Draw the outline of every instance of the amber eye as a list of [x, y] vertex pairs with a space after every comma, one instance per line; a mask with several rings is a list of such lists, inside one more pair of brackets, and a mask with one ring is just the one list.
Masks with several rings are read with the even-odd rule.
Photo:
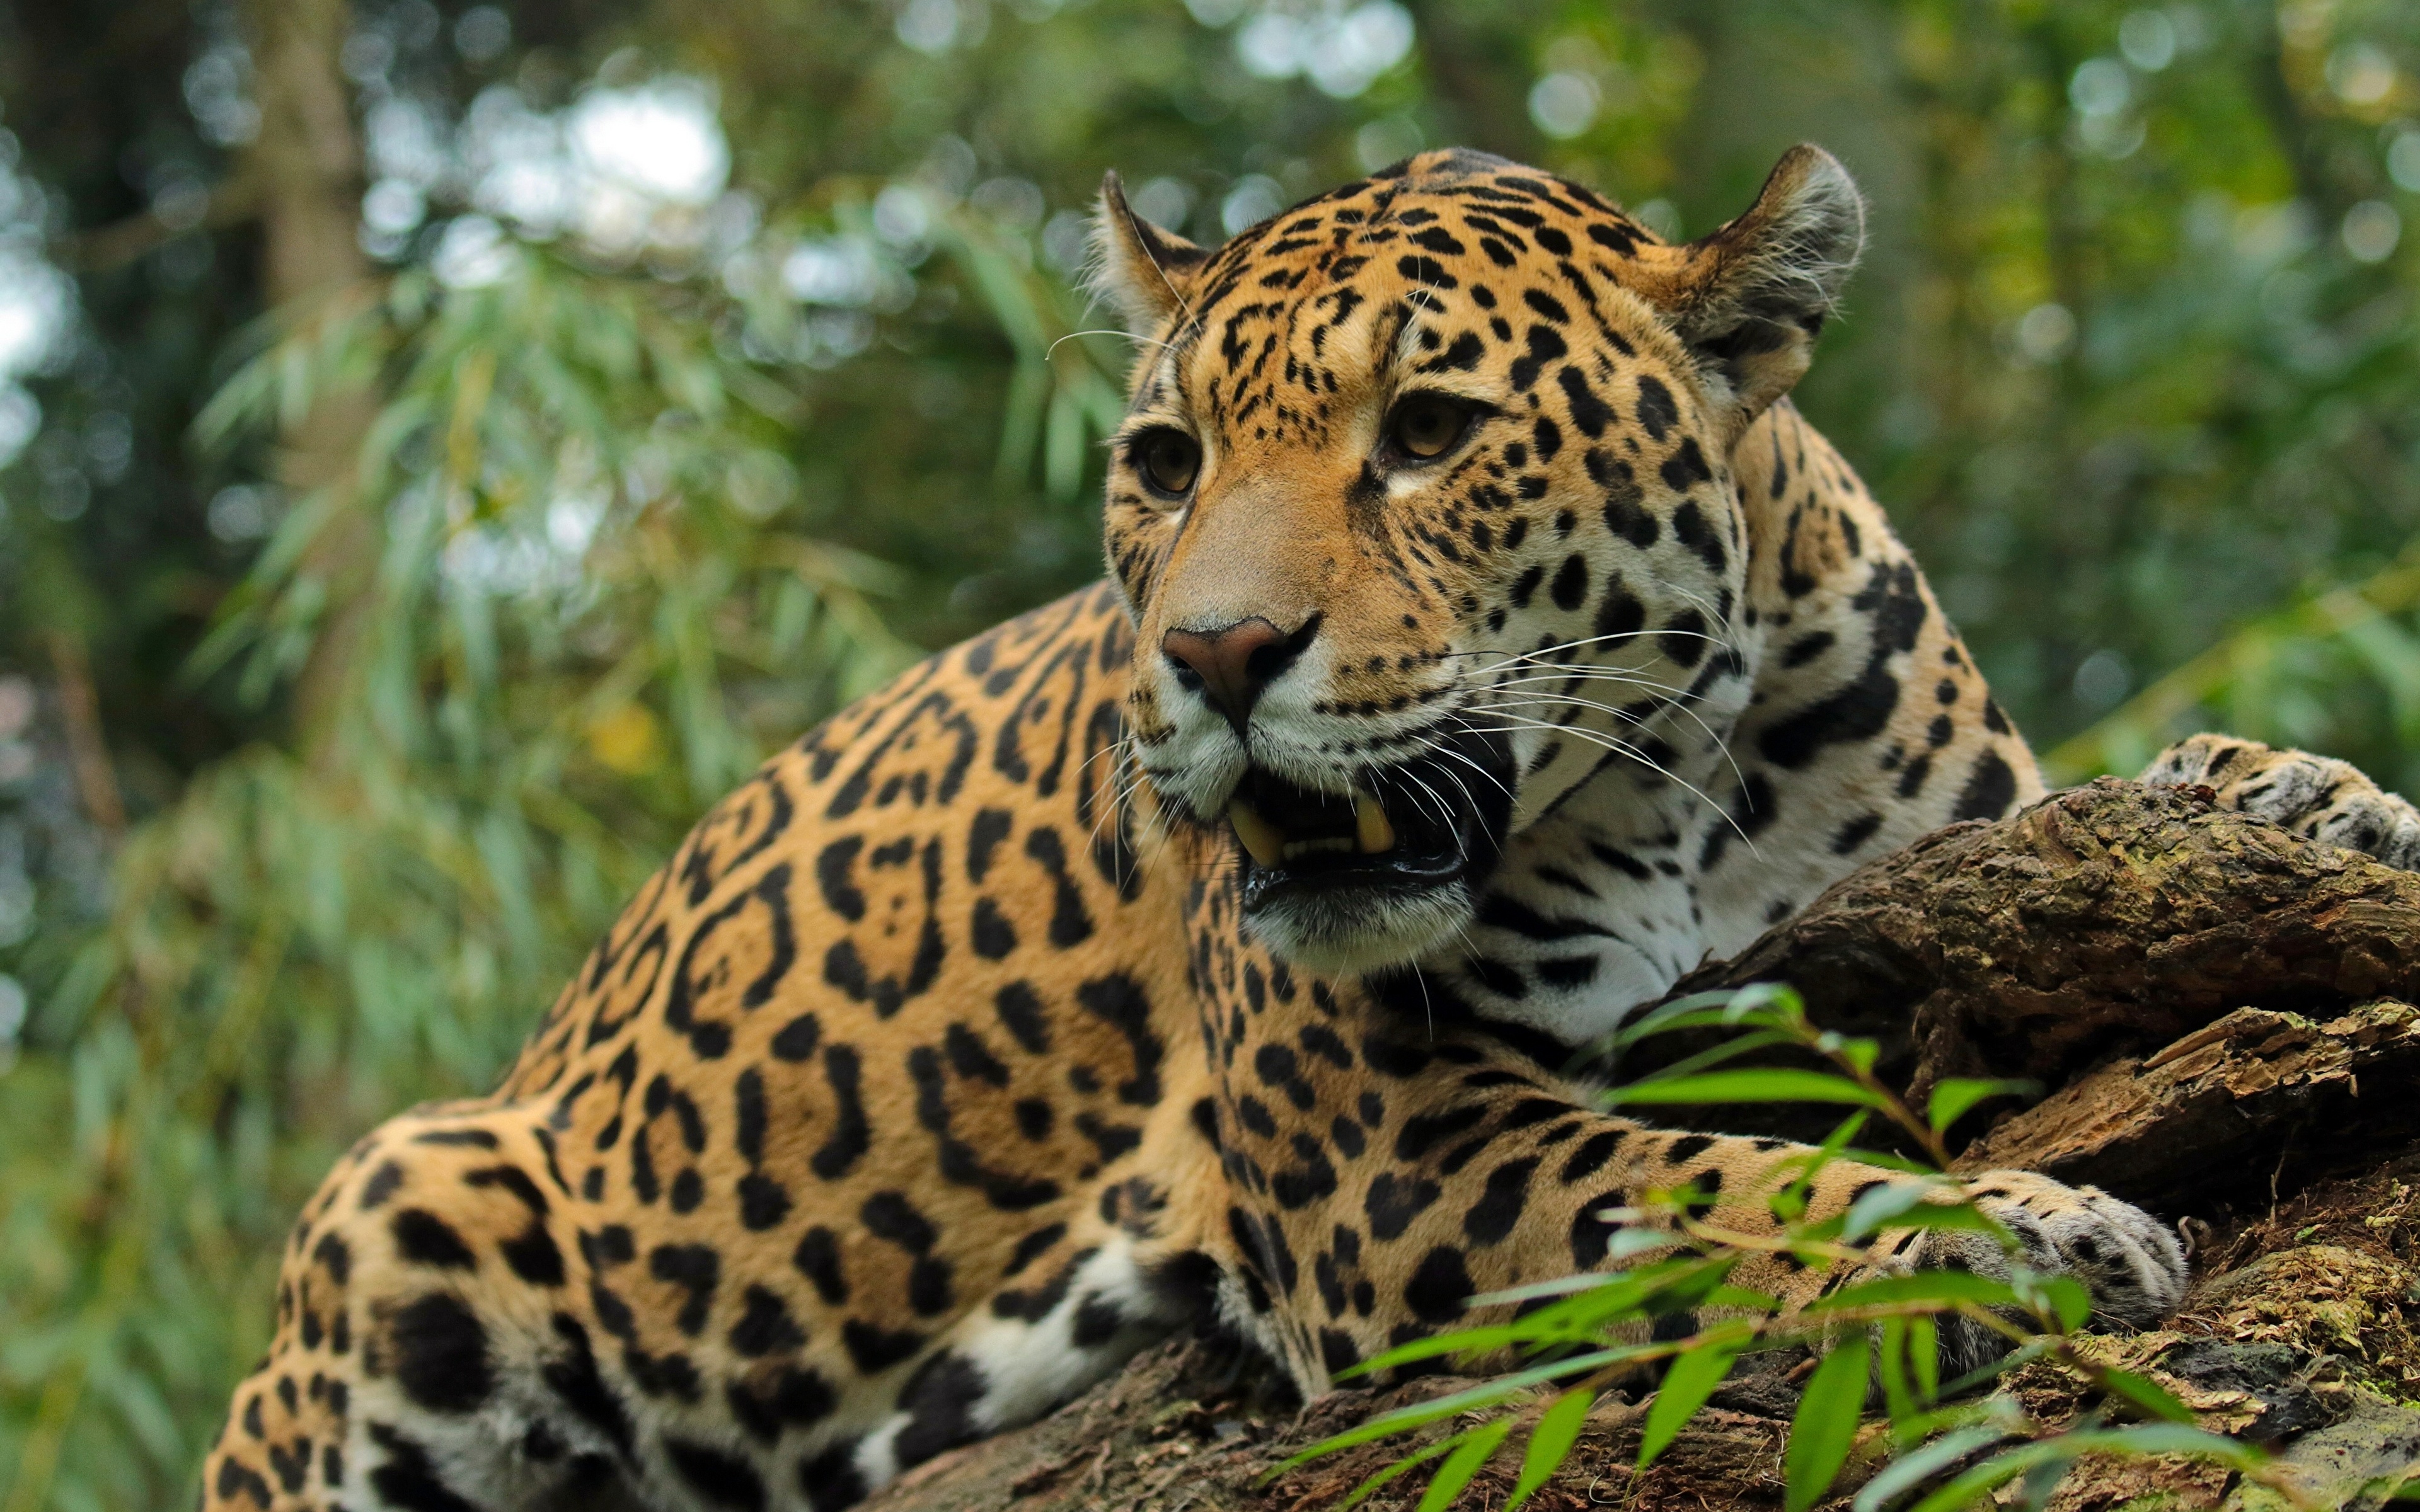
[[1388, 433], [1394, 447], [1404, 455], [1418, 460], [1431, 460], [1449, 452], [1461, 440], [1469, 424], [1469, 412], [1463, 405], [1438, 394], [1415, 394], [1407, 397], [1395, 408]]
[[1171, 498], [1182, 498], [1193, 487], [1202, 458], [1199, 444], [1192, 437], [1173, 428], [1157, 428], [1144, 434], [1135, 442], [1131, 455], [1147, 485], [1159, 494]]

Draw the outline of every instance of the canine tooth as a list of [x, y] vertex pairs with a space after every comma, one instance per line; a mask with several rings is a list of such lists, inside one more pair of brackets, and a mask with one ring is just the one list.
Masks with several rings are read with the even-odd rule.
[[1396, 842], [1395, 834], [1383, 808], [1375, 798], [1357, 790], [1354, 795], [1355, 822], [1359, 849], [1364, 854], [1379, 854], [1392, 849]]
[[1227, 811], [1230, 823], [1241, 843], [1256, 863], [1264, 867], [1274, 868], [1281, 863], [1287, 847], [1283, 833], [1243, 799], [1232, 798]]

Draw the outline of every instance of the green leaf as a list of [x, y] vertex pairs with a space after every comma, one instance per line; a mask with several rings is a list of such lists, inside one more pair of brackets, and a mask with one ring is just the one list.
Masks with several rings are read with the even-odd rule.
[[1778, 1312], [1782, 1305], [1779, 1298], [1773, 1294], [1726, 1284], [1708, 1294], [1701, 1305], [1708, 1308], [1749, 1310], [1761, 1315], [1771, 1315]]
[[1531, 1331], [1516, 1326], [1497, 1326], [1462, 1330], [1407, 1342], [1336, 1374], [1338, 1379], [1347, 1379], [1441, 1356], [1488, 1352], [1528, 1341], [1533, 1336]]
[[2265, 1462], [2268, 1457], [2260, 1448], [2244, 1442], [2187, 1426], [2164, 1422], [2128, 1426], [2065, 1437], [2082, 1441], [2082, 1453], [2119, 1453], [2145, 1456], [2177, 1455], [2209, 1458], [2245, 1469]]
[[1793, 1037], [1781, 1030], [1766, 1029], [1730, 1038], [1715, 1045], [1659, 1068], [1654, 1074], [1659, 1077], [1672, 1077], [1691, 1074], [1771, 1046], [1794, 1042]]
[[1937, 1133], [1946, 1132], [1962, 1116], [1984, 1099], [2003, 1095], [2031, 1095], [2040, 1091], [2040, 1085], [2031, 1081], [2002, 1079], [1947, 1078], [1936, 1085], [1928, 1102], [1927, 1116], [1931, 1127]]
[[1606, 1239], [1606, 1258], [1607, 1262], [1627, 1260], [1638, 1256], [1669, 1249], [1681, 1241], [1679, 1237], [1667, 1231], [1638, 1227], [1625, 1227], [1617, 1230]]
[[1841, 1076], [1785, 1067], [1708, 1072], [1697, 1075], [1652, 1079], [1610, 1089], [1606, 1096], [1609, 1105], [1637, 1104], [1652, 1105], [1791, 1102], [1826, 1103], [1881, 1108], [1887, 1106], [1882, 1096]]
[[2092, 1306], [2089, 1292], [2072, 1277], [2061, 1275], [2043, 1279], [2039, 1282], [2040, 1289], [2047, 1298], [2064, 1328], [2071, 1332], [2084, 1327], [2090, 1316]]
[[1518, 1304], [1547, 1297], [1560, 1297], [1616, 1285], [1625, 1278], [1621, 1273], [1595, 1272], [1557, 1277], [1476, 1295], [1468, 1300], [1468, 1305], [1474, 1308]]
[[1608, 1039], [1611, 1049], [1619, 1050], [1655, 1035], [1696, 1028], [1752, 1026], [1768, 1029], [1784, 1029], [1799, 1026], [1803, 1018], [1803, 1004], [1790, 988], [1774, 984], [1755, 984], [1736, 990], [1695, 994], [1661, 1006], [1630, 1021]]
[[[1457, 1438], [1448, 1437], [1410, 1454], [1366, 1478], [1335, 1507], [1334, 1512], [1348, 1512], [1381, 1488], [1419, 1466], [1447, 1453], [1456, 1445]], [[1264, 1485], [1273, 1480], [1294, 1462], [1266, 1472], [1260, 1477], [1260, 1484]]]
[[1852, 1512], [1878, 1512], [1960, 1459], [2006, 1437], [2004, 1428], [1990, 1426], [1979, 1426], [1955, 1430], [1896, 1459], [1859, 1489], [1852, 1504]]
[[1895, 1316], [1883, 1320], [1878, 1363], [1884, 1388], [1887, 1413], [1894, 1426], [1903, 1424], [1916, 1417], [1916, 1405], [1909, 1386], [1905, 1357], [1907, 1336], [1906, 1319]]
[[1417, 1512], [1443, 1512], [1484, 1464], [1510, 1431], [1512, 1420], [1507, 1416], [1470, 1430], [1439, 1468], [1418, 1504]]
[[1837, 1151], [1837, 1157], [1862, 1165], [1918, 1177], [1936, 1177], [1942, 1174], [1936, 1166], [1895, 1152], [1851, 1147]]
[[1965, 1271], [1928, 1270], [1905, 1275], [1885, 1276], [1839, 1289], [1808, 1304], [1803, 1313], [1816, 1317], [1848, 1308], [1910, 1304], [1933, 1303], [1947, 1306], [1962, 1302], [1994, 1307], [2019, 1305], [2022, 1295], [2009, 1285]]
[[[1956, 1189], [1937, 1180], [1895, 1180], [1871, 1190], [1853, 1203], [1843, 1219], [1839, 1234], [1844, 1242], [1854, 1242], [1924, 1206], [1940, 1207], [1946, 1221], [1938, 1224], [1925, 1221], [1934, 1216], [1929, 1211], [1900, 1227], [1978, 1227], [1972, 1205], [1933, 1200], [1956, 1196]], [[1962, 1211], [1970, 1216], [1962, 1220], [1947, 1216]]]
[[2113, 1367], [2102, 1367], [2098, 1372], [2102, 1384], [2148, 1414], [2168, 1422], [2191, 1425], [2195, 1421], [2193, 1412], [2172, 1395], [2153, 1381], [2138, 1374]]
[[1938, 1331], [1934, 1319], [1920, 1316], [1910, 1319], [1909, 1350], [1919, 1396], [1928, 1403], [1940, 1400]]
[[1596, 1395], [1593, 1390], [1576, 1388], [1564, 1393], [1544, 1412], [1529, 1436], [1520, 1474], [1501, 1511], [1512, 1512], [1545, 1483], [1562, 1464], [1582, 1429]]
[[1719, 1250], [1703, 1257], [1691, 1257], [1691, 1262], [1653, 1288], [1641, 1303], [1652, 1311], [1696, 1308], [1706, 1304], [1714, 1291], [1725, 1284], [1730, 1274], [1746, 1257], [1743, 1251]]
[[1637, 1467], [1642, 1472], [1652, 1464], [1729, 1374], [1738, 1350], [1735, 1345], [1705, 1344], [1692, 1349], [1676, 1358], [1669, 1366], [1643, 1425]]
[[1985, 1501], [1989, 1491], [2039, 1467], [2071, 1460], [2083, 1451], [2073, 1446], [2074, 1434], [2016, 1446], [1967, 1469], [1917, 1503], [1911, 1512], [1963, 1512]]
[[1566, 1336], [1600, 1329], [1605, 1324], [1652, 1312], [1677, 1310], [1698, 1305], [1719, 1286], [1742, 1257], [1737, 1252], [1708, 1257], [1685, 1253], [1609, 1277], [1606, 1285], [1588, 1289], [1531, 1312], [1512, 1325], [1536, 1337]]
[[1664, 1351], [1660, 1346], [1621, 1346], [1580, 1354], [1508, 1374], [1450, 1395], [1388, 1412], [1302, 1449], [1277, 1468], [1280, 1471], [1319, 1457], [1414, 1428], [1439, 1419], [1495, 1405], [1532, 1386], [1621, 1362], [1652, 1356]]
[[2095, 1431], [2070, 1431], [2011, 1448], [1961, 1473], [1918, 1503], [1910, 1512], [1961, 1512], [1977, 1504], [1988, 1491], [2012, 1479], [2090, 1454], [2113, 1454], [2137, 1456], [2180, 1455], [2211, 1459], [2244, 1470], [2264, 1462], [2267, 1457], [2254, 1445], [2191, 1427], [2164, 1422]]
[[1849, 1066], [1860, 1075], [1869, 1074], [1878, 1057], [1880, 1045], [1871, 1039], [1847, 1038], [1827, 1030], [1819, 1041], [1819, 1049], [1823, 1053]]
[[2000, 1376], [2043, 1357], [2058, 1346], [2059, 1340], [2053, 1337], [2038, 1337], [1998, 1358], [1964, 1374], [1941, 1388], [1940, 1395], [1946, 1397], [1957, 1397]]
[[1869, 1346], [1865, 1330], [1852, 1332], [1824, 1357], [1808, 1382], [1790, 1430], [1784, 1459], [1786, 1512], [1806, 1512], [1824, 1496], [1844, 1462], [1854, 1443], [1867, 1390]]

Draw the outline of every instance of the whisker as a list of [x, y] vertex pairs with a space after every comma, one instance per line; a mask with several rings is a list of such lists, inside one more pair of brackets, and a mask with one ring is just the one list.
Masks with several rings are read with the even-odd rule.
[[1471, 812], [1477, 812], [1478, 805], [1466, 783], [1461, 779], [1460, 774], [1449, 768], [1440, 768], [1441, 774], [1454, 783]]
[[[1542, 652], [1512, 654], [1472, 674], [1483, 678], [1517, 667], [1534, 668], [1542, 671], [1565, 671], [1579, 675], [1610, 671], [1635, 675], [1644, 671], [1653, 659], [1636, 666], [1614, 669], [1598, 667], [1559, 659], [1551, 659], [1551, 651], [1562, 648], [1550, 648]], [[1737, 655], [1729, 642], [1702, 632], [1661, 631], [1653, 634], [1699, 640]]]
[[[1645, 728], [1651, 721], [1627, 710], [1579, 697], [1575, 694], [1562, 693], [1547, 698], [1537, 697], [1472, 704], [1481, 709], [1534, 706], [1542, 702], [1584, 705], [1629, 721], [1637, 728]], [[1728, 739], [1677, 696], [1655, 700], [1656, 704], [1686, 717], [1704, 733], [1730, 766], [1736, 781], [1745, 789], [1745, 774], [1730, 747]]]
[[1438, 753], [1460, 761], [1498, 787], [1510, 800], [1517, 802], [1517, 796], [1503, 780], [1466, 754], [1448, 747], [1439, 747]]
[[1605, 669], [1568, 668], [1550, 671], [1532, 671], [1519, 677], [1505, 678], [1482, 685], [1487, 687], [1499, 688], [1546, 683], [1602, 681], [1673, 694], [1685, 694], [1686, 690], [1658, 680], [1638, 675], [1632, 671]]
[[1157, 347], [1166, 349], [1174, 349], [1172, 344], [1135, 333], [1109, 328], [1095, 328], [1069, 332], [1051, 343], [1046, 350], [1046, 362], [1051, 358], [1059, 346], [1069, 340], [1086, 336], [1104, 335], [1121, 338], [1140, 346]]
[[[1734, 623], [1725, 619], [1703, 596], [1692, 591], [1675, 586], [1672, 590], [1682, 598], [1700, 610], [1709, 622], [1728, 626]], [[1730, 653], [1735, 659], [1744, 660], [1737, 644], [1727, 637], [1715, 638], [1716, 643]]]
[[1501, 647], [1484, 647], [1456, 652], [1433, 653], [1428, 659], [1434, 660], [1481, 656], [1495, 656], [1515, 659], [1538, 657], [1590, 645], [1671, 634], [1689, 635], [1697, 632], [1640, 629], [1633, 631], [1604, 633], [1525, 651], [1516, 651]]
[[1696, 785], [1651, 759], [1628, 743], [1600, 732], [1540, 721], [1516, 715], [1502, 715], [1504, 718], [1516, 725], [1559, 734], [1568, 734], [1639, 763], [1682, 787], [1723, 817], [1753, 855], [1761, 856], [1751, 838], [1725, 806], [1718, 803]]
[[1440, 823], [1450, 828], [1453, 817], [1450, 806], [1432, 788], [1421, 779], [1406, 770], [1400, 774], [1405, 781], [1418, 786], [1428, 797], [1435, 806], [1435, 812]]

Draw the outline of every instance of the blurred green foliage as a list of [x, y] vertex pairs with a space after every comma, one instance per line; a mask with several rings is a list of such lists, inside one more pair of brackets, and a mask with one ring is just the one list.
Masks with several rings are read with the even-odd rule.
[[[613, 0], [358, 0], [331, 70], [359, 126], [363, 159], [327, 180], [361, 226], [366, 281], [276, 312], [256, 95], [287, 0], [0, 4], [0, 1508], [152, 1506], [179, 1499], [230, 1384], [264, 1340], [280, 1233], [330, 1159], [374, 1120], [417, 1098], [481, 1090], [623, 896], [750, 764], [900, 664], [1095, 574], [1094, 489], [1126, 347], [1071, 288], [1090, 194], [1114, 166], [1148, 213], [1205, 240], [1421, 146], [1469, 142], [1592, 182], [1673, 231], [1701, 233], [1742, 206], [1783, 147], [1809, 137], [1841, 153], [1874, 202], [1871, 255], [1800, 397], [1891, 505], [2007, 704], [2069, 779], [2137, 763], [2171, 733], [2208, 725], [2315, 746], [2420, 788], [2420, 10], [2386, 0], [2139, 5], [2086, 0], [728, 0], [712, 8]], [[52, 269], [71, 276], [54, 340], [29, 358], [8, 324]], [[658, 178], [607, 172], [615, 125], [656, 141]], [[314, 444], [343, 461], [324, 476], [290, 465]]]

